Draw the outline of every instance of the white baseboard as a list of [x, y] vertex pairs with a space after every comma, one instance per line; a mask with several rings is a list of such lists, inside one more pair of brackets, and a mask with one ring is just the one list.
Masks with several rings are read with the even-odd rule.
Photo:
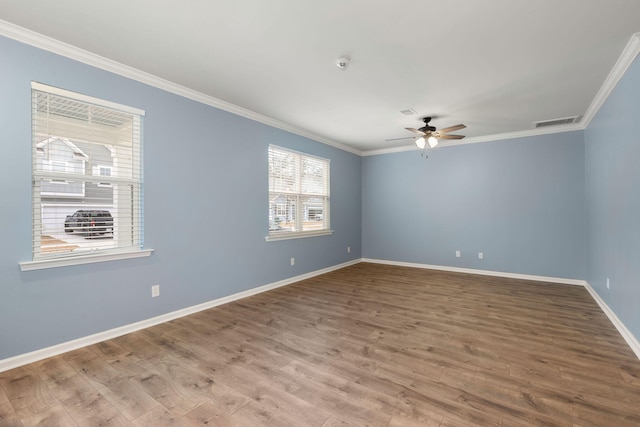
[[640, 360], [640, 342], [628, 329], [599, 295], [591, 286], [588, 282], [585, 282], [585, 288], [591, 295], [625, 340], [637, 357]]
[[306, 279], [359, 263], [361, 259], [356, 259], [351, 261], [282, 280], [245, 291], [203, 303], [123, 326], [35, 351], [0, 360], [0, 373], [11, 369], [84, 347], [124, 335], [211, 308], [284, 286]]
[[6, 371], [21, 366], [127, 334], [224, 304], [284, 286], [362, 262], [402, 266], [501, 277], [584, 286], [623, 337], [637, 357], [640, 359], [640, 343], [587, 282], [580, 280], [482, 270], [383, 260], [362, 258], [279, 281], [193, 306], [141, 321], [60, 344], [9, 358], [0, 360], [0, 372]]
[[463, 268], [433, 265], [383, 260], [363, 258], [361, 262], [384, 264], [428, 269], [484, 275], [538, 281], [583, 286], [590, 294], [610, 320], [638, 358], [640, 360], [640, 343], [636, 337], [631, 333], [604, 301], [590, 285], [589, 283], [583, 280], [528, 275], [522, 274], [501, 272]]
[[423, 264], [384, 260], [363, 258], [362, 262], [374, 263], [410, 267], [446, 271], [473, 274], [519, 279], [546, 282], [574, 285], [580, 286], [584, 286], [585, 282], [582, 280], [532, 275], [484, 270], [446, 266]]

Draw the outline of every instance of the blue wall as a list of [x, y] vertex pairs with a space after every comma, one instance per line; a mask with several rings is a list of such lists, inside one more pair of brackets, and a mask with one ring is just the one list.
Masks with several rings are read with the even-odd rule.
[[[640, 154], [640, 64], [636, 60], [586, 131], [455, 146], [434, 150], [426, 160], [415, 151], [364, 157], [357, 156], [5, 38], [0, 38], [0, 143], [3, 149], [0, 158], [0, 235], [4, 240], [0, 248], [0, 359], [36, 350], [362, 257], [407, 262], [574, 279], [587, 279], [636, 337], [640, 335], [640, 225], [640, 168], [636, 167]], [[31, 113], [30, 84], [32, 80], [147, 110], [144, 125], [145, 213], [145, 246], [156, 250], [151, 257], [21, 273], [17, 262], [31, 259]], [[334, 235], [267, 243], [267, 147], [271, 143], [331, 159], [331, 219]], [[161, 297], [151, 299], [150, 286], [161, 284]], [[296, 256], [296, 266], [288, 265], [291, 256]], [[611, 280], [611, 290], [606, 290], [605, 277]]]
[[[0, 160], [0, 235], [3, 241], [0, 247], [0, 360], [9, 357], [114, 328], [361, 257], [360, 157], [166, 92], [5, 38], [0, 38], [0, 142], [2, 149]], [[144, 128], [145, 212], [145, 246], [156, 250], [150, 257], [28, 272], [21, 272], [17, 263], [31, 259], [31, 101], [31, 80], [146, 110]], [[334, 235], [267, 243], [268, 217], [267, 147], [271, 143], [331, 159], [331, 223]], [[149, 288], [160, 283], [161, 296], [151, 299]], [[291, 267], [289, 259], [296, 256], [296, 265]]]
[[[363, 161], [363, 256], [369, 258], [574, 279], [585, 279], [584, 156], [583, 131], [447, 147], [431, 151], [427, 160], [416, 151], [366, 157]], [[461, 258], [455, 258], [455, 250], [461, 250]], [[478, 252], [483, 252], [485, 259], [478, 259]]]
[[[636, 337], [640, 337], [640, 126], [640, 61], [638, 57], [617, 85], [588, 127], [585, 132], [585, 141], [588, 249], [587, 261], [588, 267], [587, 280], [626, 326]], [[606, 286], [606, 277], [610, 278], [610, 290]]]

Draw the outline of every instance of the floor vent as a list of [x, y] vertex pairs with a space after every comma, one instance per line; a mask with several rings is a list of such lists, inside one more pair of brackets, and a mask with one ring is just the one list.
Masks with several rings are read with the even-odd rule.
[[534, 122], [533, 124], [533, 128], [538, 128], [551, 126], [571, 124], [579, 122], [581, 116], [574, 116], [570, 117], [549, 120]]

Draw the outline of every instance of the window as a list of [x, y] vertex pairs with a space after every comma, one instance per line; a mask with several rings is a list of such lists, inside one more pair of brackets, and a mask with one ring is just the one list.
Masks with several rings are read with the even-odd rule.
[[[97, 176], [110, 177], [112, 176], [112, 168], [113, 167], [109, 166], [98, 165], [93, 167], [93, 175]], [[97, 185], [100, 187], [112, 187], [112, 184], [109, 182], [99, 182]]]
[[[44, 171], [59, 173], [57, 177], [43, 181], [41, 189], [41, 194], [49, 196], [84, 197], [84, 183], [76, 183], [72, 184], [63, 177], [67, 174], [72, 174], [76, 173], [83, 174], [85, 165], [83, 159], [78, 153], [73, 151], [76, 148], [70, 141], [52, 138], [39, 142], [36, 146], [37, 166]], [[60, 155], [66, 151], [60, 148], [55, 149], [56, 144], [60, 144], [69, 150], [69, 156]]]
[[142, 160], [141, 156], [142, 122], [144, 111], [33, 82], [32, 87], [32, 229], [33, 261], [20, 264], [23, 270], [43, 267], [33, 265], [55, 266], [87, 262], [88, 257], [110, 259], [144, 255], [123, 255], [142, 252]]
[[270, 145], [268, 157], [269, 161], [269, 235], [267, 240], [274, 240], [330, 234], [329, 221], [329, 173], [330, 165], [329, 160], [312, 156]]

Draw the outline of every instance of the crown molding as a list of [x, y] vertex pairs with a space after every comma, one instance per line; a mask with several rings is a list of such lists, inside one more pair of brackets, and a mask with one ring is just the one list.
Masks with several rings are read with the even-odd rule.
[[[289, 124], [188, 88], [134, 68], [103, 57], [77, 47], [40, 34], [0, 19], [0, 35], [122, 76], [215, 108], [229, 112], [266, 125], [292, 133], [359, 156], [369, 156], [419, 150], [413, 145], [364, 151], [313, 133]], [[467, 138], [457, 142], [441, 142], [439, 146], [443, 147], [559, 133], [586, 129], [605, 101], [640, 52], [640, 33], [634, 33], [579, 123], [567, 125]]]
[[[467, 138], [454, 142], [450, 142], [441, 140], [436, 149], [447, 147], [486, 142], [489, 142], [501, 140], [512, 139], [568, 132], [579, 130], [584, 130], [585, 126], [581, 123], [576, 124], [552, 126], [542, 128], [498, 134]], [[362, 152], [361, 156], [366, 156], [395, 153], [400, 152], [419, 150], [413, 143], [412, 145], [398, 147], [372, 150]]]
[[628, 69], [640, 52], [640, 32], [632, 35], [628, 43], [604, 82], [591, 104], [588, 108], [583, 117], [581, 123], [586, 128], [604, 103], [619, 81], [624, 75]]
[[0, 35], [64, 57], [116, 74], [215, 108], [226, 111], [263, 124], [295, 134], [357, 155], [362, 155], [361, 151], [352, 147], [313, 133], [289, 124], [255, 112], [191, 89], [137, 69], [109, 59], [77, 47], [29, 30], [6, 21], [0, 19]]
[[[551, 126], [542, 128], [476, 137], [466, 138], [455, 143], [442, 141], [438, 147], [456, 146], [459, 145], [535, 136], [559, 133], [586, 129], [619, 81], [624, 75], [637, 56], [640, 54], [640, 32], [633, 34], [620, 56], [605, 80], [588, 108], [579, 123], [569, 125]], [[419, 149], [413, 145], [392, 148], [363, 151], [361, 155], [366, 156], [402, 152], [415, 150]]]

